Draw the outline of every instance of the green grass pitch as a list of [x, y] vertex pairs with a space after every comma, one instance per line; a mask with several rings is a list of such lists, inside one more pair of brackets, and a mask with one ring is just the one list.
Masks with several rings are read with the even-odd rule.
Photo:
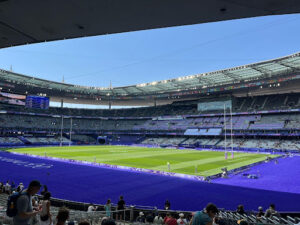
[[[221, 172], [221, 168], [226, 167], [230, 170], [254, 163], [256, 162], [265, 160], [267, 155], [265, 154], [243, 153], [234, 152], [234, 159], [231, 159], [231, 155], [229, 152], [227, 161], [224, 157], [224, 152], [211, 151], [185, 150], [155, 148], [136, 147], [122, 146], [72, 146], [70, 147], [46, 147], [24, 148], [9, 150], [12, 152], [25, 153], [42, 156], [46, 155], [52, 157], [87, 161], [101, 163], [149, 169], [163, 171], [168, 171], [167, 163], [170, 162], [170, 172], [204, 176], [210, 176]], [[267, 156], [277, 157], [273, 155], [269, 155]]]

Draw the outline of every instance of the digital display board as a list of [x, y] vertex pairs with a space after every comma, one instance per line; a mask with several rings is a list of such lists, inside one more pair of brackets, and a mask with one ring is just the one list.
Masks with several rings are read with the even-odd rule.
[[49, 107], [49, 99], [48, 97], [36, 96], [27, 96], [26, 99], [26, 107], [29, 108], [46, 109], [50, 108]]

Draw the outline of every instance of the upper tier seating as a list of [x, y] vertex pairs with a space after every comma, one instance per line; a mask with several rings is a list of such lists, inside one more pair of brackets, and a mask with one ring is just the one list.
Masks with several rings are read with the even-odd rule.
[[[82, 118], [72, 118], [72, 129], [77, 132], [104, 131], [125, 131], [129, 130], [152, 131], [169, 131], [182, 132], [188, 129], [203, 129], [203, 135], [219, 135], [220, 128], [225, 128], [224, 120], [223, 116], [202, 117], [194, 118], [189, 117], [185, 119], [175, 120], [163, 120], [141, 119], [114, 119]], [[300, 113], [288, 113], [286, 114], [273, 114], [251, 115], [238, 115], [232, 117], [232, 126], [233, 130], [278, 130], [283, 129], [288, 130], [295, 129], [299, 129]], [[58, 117], [12, 114], [0, 114], [1, 130], [20, 131], [26, 130], [29, 131], [48, 131], [59, 132], [62, 124], [62, 119]], [[69, 131], [71, 127], [71, 122], [70, 118], [64, 118], [63, 123], [63, 128], [65, 132]], [[226, 116], [226, 129], [231, 130], [231, 120], [230, 116]]]
[[[154, 117], [161, 116], [184, 115], [195, 115], [203, 113], [207, 113], [222, 112], [222, 110], [201, 112], [197, 110], [197, 104], [202, 100], [195, 100], [191, 101], [187, 101], [175, 102], [171, 104], [153, 107], [128, 108], [124, 109], [83, 109], [67, 108], [51, 107], [47, 110], [41, 109], [30, 109], [23, 106], [5, 104], [3, 103], [0, 104], [0, 110], [35, 113], [58, 115], [80, 116], [95, 117]], [[283, 109], [300, 108], [300, 94], [283, 94], [281, 95], [274, 95], [250, 97], [245, 97], [233, 98], [232, 103], [234, 113], [235, 112], [248, 112], [264, 110], [274, 110]]]

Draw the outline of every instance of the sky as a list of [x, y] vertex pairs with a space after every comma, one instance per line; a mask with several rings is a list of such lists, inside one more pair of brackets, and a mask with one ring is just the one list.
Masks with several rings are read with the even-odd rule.
[[218, 22], [141, 31], [57, 41], [0, 49], [0, 68], [8, 70], [12, 67], [14, 72], [59, 82], [63, 80], [67, 83], [89, 86], [109, 87], [111, 81], [112, 87], [117, 87], [168, 79], [218, 70], [275, 58], [295, 53], [300, 51], [300, 13], [291, 15], [271, 16]]

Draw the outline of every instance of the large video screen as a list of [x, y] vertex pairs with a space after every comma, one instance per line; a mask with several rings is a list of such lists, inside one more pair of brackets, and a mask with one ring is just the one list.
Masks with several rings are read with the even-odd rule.
[[198, 111], [209, 111], [224, 110], [224, 105], [226, 110], [231, 108], [232, 106], [232, 100], [225, 100], [221, 101], [216, 101], [204, 102], [198, 103]]
[[50, 108], [49, 107], [49, 99], [48, 97], [36, 96], [27, 96], [26, 99], [26, 107], [29, 108], [46, 109]]
[[17, 105], [21, 105], [25, 106], [25, 104], [26, 96], [24, 95], [13, 94], [4, 92], [0, 92], [0, 102], [3, 103]]

